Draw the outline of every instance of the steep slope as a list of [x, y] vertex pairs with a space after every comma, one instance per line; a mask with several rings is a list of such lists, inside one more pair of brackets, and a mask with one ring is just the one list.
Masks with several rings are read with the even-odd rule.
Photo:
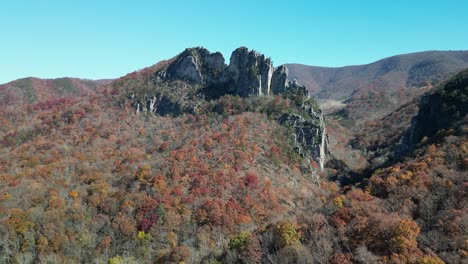
[[[418, 114], [414, 118], [403, 140], [412, 148], [413, 152], [399, 162], [375, 171], [369, 180], [368, 190], [385, 201], [388, 207], [394, 208], [397, 213], [411, 217], [419, 225], [417, 240], [421, 248], [425, 248], [437, 254], [447, 263], [465, 263], [468, 257], [465, 239], [468, 235], [466, 220], [468, 216], [468, 197], [466, 193], [466, 185], [468, 181], [468, 115], [468, 69], [457, 74], [433, 93], [423, 96], [420, 101]], [[402, 254], [393, 256], [397, 259], [409, 259]]]
[[[468, 70], [463, 70], [434, 91], [404, 106], [382, 119], [368, 122], [362, 133], [355, 138], [351, 145], [366, 151], [373, 168], [353, 179], [337, 178], [347, 184], [331, 200], [338, 209], [328, 214], [329, 223], [337, 228], [341, 240], [348, 245], [349, 251], [348, 262], [334, 262], [330, 259], [331, 263], [386, 263], [465, 263], [468, 257], [466, 243], [467, 232], [466, 221], [468, 214], [468, 197], [466, 193], [466, 185], [468, 181], [468, 129], [467, 103], [468, 93]], [[340, 165], [336, 160], [331, 160], [333, 166]]]
[[427, 139], [433, 136], [442, 129], [446, 129], [456, 122], [463, 118], [468, 112], [468, 68], [458, 73], [443, 84], [438, 87], [432, 92], [424, 95], [401, 107], [397, 110], [379, 120], [371, 121], [367, 122], [359, 133], [357, 133], [350, 143], [353, 148], [362, 150], [374, 167], [378, 167], [386, 163], [398, 160], [413, 147], [418, 145], [423, 138]]
[[18, 105], [38, 102], [42, 102], [48, 100], [67, 97], [74, 97], [84, 95], [90, 95], [94, 94], [97, 87], [112, 82], [109, 80], [96, 80], [98, 81], [73, 78], [45, 79], [34, 78], [30, 77], [13, 81], [9, 83], [0, 85], [0, 92], [2, 96], [0, 98], [0, 105], [4, 106], [9, 105]]
[[410, 139], [413, 144], [418, 143], [422, 137], [432, 137], [438, 130], [449, 127], [450, 125], [464, 117], [468, 112], [468, 68], [453, 77], [439, 89], [437, 89], [434, 93], [424, 96], [421, 103], [419, 115], [414, 119], [411, 132]]

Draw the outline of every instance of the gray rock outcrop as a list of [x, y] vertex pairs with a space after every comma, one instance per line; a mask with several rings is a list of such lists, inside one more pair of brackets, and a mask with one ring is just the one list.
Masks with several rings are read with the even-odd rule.
[[289, 81], [288, 80], [288, 76], [289, 72], [287, 67], [280, 65], [274, 72], [272, 78], [271, 93], [276, 94], [283, 93], [288, 86]]
[[186, 49], [186, 50], [176, 57], [174, 61], [166, 68], [158, 72], [156, 75], [163, 80], [178, 81], [183, 81], [193, 85], [197, 85], [208, 90], [219, 96], [227, 93], [238, 95], [242, 97], [251, 96], [267, 96], [281, 93], [286, 91], [290, 87], [292, 82], [288, 81], [288, 69], [284, 66], [280, 66], [275, 70], [270, 59], [254, 50], [249, 50], [244, 47], [238, 48], [231, 54], [229, 66], [225, 64], [222, 54], [218, 52], [212, 53], [201, 47]]
[[218, 52], [214, 53], [211, 53], [206, 49], [198, 47], [196, 48], [187, 49], [177, 57], [175, 61], [171, 64], [168, 67], [163, 74], [159, 73], [159, 76], [164, 76], [169, 80], [178, 80], [185, 81], [191, 84], [201, 85], [200, 86], [213, 84], [220, 80], [220, 78], [226, 67], [222, 54]]
[[303, 157], [311, 158], [317, 163], [321, 170], [323, 170], [325, 161], [328, 154], [328, 140], [325, 129], [325, 124], [321, 113], [316, 113], [310, 108], [311, 113], [307, 117], [295, 114], [285, 114], [277, 121], [282, 125], [293, 128], [295, 132], [292, 134], [294, 145], [294, 150]]
[[[176, 57], [166, 66], [156, 72], [152, 81], [153, 91], [147, 91], [137, 99], [132, 94], [131, 99], [138, 112], [149, 112], [161, 115], [177, 115], [183, 113], [195, 113], [200, 99], [216, 99], [227, 94], [237, 95], [241, 97], [256, 96], [270, 96], [282, 94], [289, 99], [295, 110], [291, 112], [287, 111], [281, 113], [277, 116], [279, 124], [292, 128], [292, 135], [294, 143], [294, 150], [303, 157], [303, 170], [311, 172], [318, 171], [311, 165], [316, 163], [318, 169], [323, 170], [326, 157], [328, 156], [328, 142], [325, 130], [325, 125], [322, 114], [314, 100], [310, 98], [307, 89], [295, 80], [289, 82], [288, 75], [288, 68], [284, 66], [274, 68], [270, 59], [255, 51], [242, 47], [235, 50], [231, 55], [229, 65], [225, 64], [224, 59], [221, 53], [211, 53], [206, 49], [199, 47], [187, 49]], [[318, 174], [312, 173], [318, 182]]]
[[255, 95], [258, 96], [269, 95], [270, 93], [271, 80], [274, 69], [270, 59], [266, 58], [263, 54], [260, 54], [254, 50], [250, 51], [247, 48], [243, 47], [235, 50], [232, 54], [230, 59], [230, 63], [225, 74], [225, 78], [231, 86], [235, 86], [235, 93], [241, 96]]

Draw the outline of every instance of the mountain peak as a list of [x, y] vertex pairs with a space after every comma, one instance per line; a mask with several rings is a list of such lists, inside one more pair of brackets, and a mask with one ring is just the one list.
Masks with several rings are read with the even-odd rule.
[[[209, 95], [214, 97], [226, 94], [234, 94], [245, 97], [251, 95], [269, 95], [284, 92], [290, 85], [288, 78], [288, 69], [284, 66], [279, 67], [275, 70], [270, 58], [269, 58], [255, 50], [251, 50], [246, 47], [241, 47], [234, 50], [231, 55], [229, 65], [226, 65], [223, 55], [219, 52], [212, 53], [203, 47], [187, 48], [181, 53], [170, 63], [156, 73], [158, 80], [163, 82], [172, 81], [181, 81], [194, 86], [202, 87]], [[290, 86], [298, 88], [297, 84]]]

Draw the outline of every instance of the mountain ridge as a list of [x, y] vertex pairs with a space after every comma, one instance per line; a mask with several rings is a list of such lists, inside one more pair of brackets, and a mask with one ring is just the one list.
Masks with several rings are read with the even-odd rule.
[[[440, 61], [454, 64], [454, 68], [450, 68], [446, 73], [454, 73], [464, 68], [468, 67], [468, 50], [441, 51], [437, 50], [431, 50], [390, 56], [370, 63], [359, 65], [348, 65], [340, 67], [330, 67], [316, 66], [294, 63], [287, 63], [285, 64], [290, 70], [291, 77], [296, 79], [302, 83], [314, 94], [325, 99], [330, 97], [322, 90], [325, 88], [331, 89], [335, 88], [332, 77], [342, 80], [346, 77], [350, 77], [351, 74], [359, 76], [365, 76], [367, 70], [374, 70], [369, 73], [376, 76], [368, 76], [369, 80], [386, 74], [396, 69], [409, 71], [412, 66], [426, 67], [429, 65], [418, 65], [416, 64], [426, 62], [429, 58], [431, 63], [436, 63]], [[348, 91], [339, 99], [345, 99], [346, 95], [351, 95], [352, 91]], [[408, 84], [419, 84], [414, 80]], [[350, 83], [348, 79], [343, 85], [347, 85]], [[413, 74], [418, 76], [418, 73]]]
[[110, 83], [110, 80], [105, 79], [101, 80], [94, 80], [66, 77], [51, 79], [43, 79], [35, 77], [26, 77], [9, 82], [4, 84], [0, 84], [0, 91], [3, 95], [0, 99], [0, 104], [4, 106], [7, 105], [15, 105], [41, 102], [58, 98], [80, 96], [94, 94], [98, 87]]

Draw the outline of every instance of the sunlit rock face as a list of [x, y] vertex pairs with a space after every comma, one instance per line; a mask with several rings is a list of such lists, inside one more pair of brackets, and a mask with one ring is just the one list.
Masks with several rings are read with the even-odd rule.
[[215, 89], [217, 95], [230, 94], [238, 95], [242, 97], [253, 96], [266, 96], [283, 92], [286, 90], [289, 84], [287, 67], [281, 65], [276, 71], [270, 59], [254, 50], [249, 50], [244, 47], [239, 48], [232, 52], [229, 65], [226, 65], [222, 54], [218, 52], [211, 53], [206, 49], [199, 47], [187, 49], [175, 58], [174, 62], [156, 74], [164, 80], [177, 81], [183, 81], [193, 85], [197, 85], [204, 88]]
[[263, 55], [253, 50], [251, 51], [244, 47], [235, 50], [232, 54], [230, 59], [230, 63], [227, 69], [226, 78], [231, 86], [235, 86], [235, 94], [242, 96], [254, 95], [261, 96], [270, 94], [271, 79], [273, 74], [274, 69], [271, 60]]
[[310, 107], [306, 116], [294, 114], [285, 114], [278, 120], [280, 124], [292, 128], [293, 130], [292, 136], [294, 145], [294, 150], [302, 156], [314, 160], [318, 165], [321, 170], [323, 170], [325, 161], [328, 154], [328, 137], [327, 139], [325, 124], [321, 112], [317, 113]]
[[198, 85], [209, 85], [218, 82], [226, 67], [224, 62], [224, 58], [221, 53], [217, 52], [215, 53], [211, 53], [206, 49], [198, 47], [199, 48], [193, 48], [187, 49], [179, 55], [173, 63], [168, 66], [163, 75], [169, 80], [179, 80]]

